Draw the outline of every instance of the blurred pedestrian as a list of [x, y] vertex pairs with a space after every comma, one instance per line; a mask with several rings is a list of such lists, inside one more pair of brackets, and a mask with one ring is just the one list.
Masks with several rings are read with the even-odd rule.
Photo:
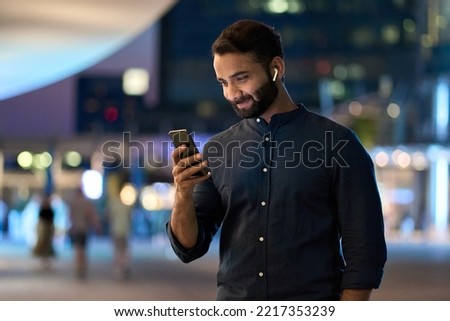
[[130, 267], [129, 240], [129, 236], [131, 228], [131, 206], [125, 205], [117, 194], [115, 197], [111, 197], [108, 202], [108, 212], [107, 212], [110, 225], [110, 231], [114, 246], [114, 273], [117, 278], [122, 279], [128, 278], [131, 272]]
[[51, 269], [51, 261], [55, 254], [53, 245], [54, 227], [54, 218], [55, 214], [52, 208], [51, 203], [51, 198], [49, 194], [45, 194], [41, 202], [38, 214], [37, 235], [37, 240], [35, 245], [33, 251], [34, 256], [41, 258], [44, 269]]
[[95, 232], [100, 233], [101, 231], [101, 223], [96, 209], [93, 203], [85, 197], [81, 188], [78, 188], [73, 199], [71, 200], [69, 213], [70, 225], [69, 231], [68, 231], [71, 242], [75, 252], [74, 262], [76, 275], [80, 278], [85, 278], [87, 274], [88, 263], [86, 250], [88, 241], [89, 234], [94, 230]]

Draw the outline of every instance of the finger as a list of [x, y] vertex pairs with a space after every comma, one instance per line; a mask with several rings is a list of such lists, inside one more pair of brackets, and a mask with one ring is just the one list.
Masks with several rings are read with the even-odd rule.
[[[193, 171], [191, 168], [196, 165], [198, 164], [192, 164], [192, 159], [190, 163], [188, 158], [182, 158], [184, 159], [179, 159], [173, 166], [172, 173], [173, 177], [182, 175], [181, 179], [189, 178], [196, 169], [194, 167]], [[177, 160], [175, 157], [175, 161]], [[187, 173], [183, 173], [186, 172], [187, 170]]]
[[176, 164], [177, 165], [185, 168], [194, 166], [202, 162], [202, 155], [199, 153], [196, 154], [185, 158], [180, 158]]
[[191, 177], [192, 183], [197, 184], [208, 179], [211, 175], [211, 172], [207, 171], [209, 172], [205, 175], [199, 176], [192, 178]]
[[181, 160], [182, 161], [186, 164], [187, 168], [189, 166], [194, 166], [202, 162], [202, 155], [199, 153], [196, 154], [191, 156], [190, 156]]
[[203, 161], [203, 162], [198, 163], [190, 167], [193, 169], [195, 169], [195, 170], [192, 175], [199, 174], [200, 174], [201, 171], [205, 171], [205, 169], [208, 173], [209, 171], [207, 167], [207, 161]]
[[188, 164], [188, 162], [184, 160], [182, 160], [173, 168], [172, 173], [176, 180], [183, 180], [192, 178], [194, 176], [199, 176], [195, 174], [197, 174], [201, 171], [205, 169], [207, 169], [207, 161], [200, 162], [193, 165]]
[[[195, 184], [204, 180], [203, 178], [207, 178], [211, 175], [210, 171], [208, 170], [206, 175], [198, 175], [202, 170], [207, 169], [206, 164], [206, 162], [203, 162], [191, 167], [190, 167], [183, 171], [181, 175], [183, 178], [189, 180]], [[202, 178], [202, 179], [199, 180], [198, 178]]]
[[171, 156], [174, 165], [175, 165], [180, 161], [182, 153], [187, 150], [187, 146], [183, 145], [180, 146], [176, 148], [172, 151]]

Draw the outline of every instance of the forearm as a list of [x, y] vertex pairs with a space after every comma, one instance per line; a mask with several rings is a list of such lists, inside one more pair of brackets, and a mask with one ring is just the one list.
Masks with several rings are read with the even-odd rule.
[[185, 248], [189, 249], [195, 246], [197, 241], [198, 233], [198, 226], [197, 219], [195, 213], [195, 209], [193, 204], [193, 200], [192, 196], [188, 196], [178, 193], [175, 195], [175, 199], [171, 217], [170, 220], [170, 227], [173, 234], [181, 245]]
[[[194, 186], [211, 177], [209, 172], [207, 175], [195, 176], [202, 168], [206, 168], [207, 162], [202, 162], [202, 157], [200, 153], [181, 159], [179, 158], [188, 147], [183, 145], [176, 148], [172, 153], [172, 157], [174, 165], [172, 172], [176, 189], [173, 209], [169, 224], [171, 233], [176, 239], [180, 245], [186, 249], [190, 249], [196, 246], [199, 232], [193, 197]], [[201, 164], [190, 166], [199, 162]]]
[[341, 297], [341, 301], [368, 301], [370, 298], [370, 294], [371, 296], [372, 289], [343, 289]]

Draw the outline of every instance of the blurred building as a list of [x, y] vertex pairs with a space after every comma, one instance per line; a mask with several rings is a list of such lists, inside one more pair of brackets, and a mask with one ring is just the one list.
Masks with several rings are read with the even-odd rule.
[[[419, 237], [433, 238], [437, 235], [448, 235], [449, 217], [449, 132], [448, 128], [450, 101], [450, 0], [232, 0], [228, 1], [188, 0], [179, 2], [150, 30], [158, 36], [151, 43], [154, 52], [150, 64], [131, 71], [129, 63], [108, 72], [105, 68], [91, 68], [70, 78], [74, 95], [71, 134], [63, 139], [40, 140], [34, 144], [28, 139], [2, 143], [4, 172], [0, 176], [3, 187], [3, 199], [9, 207], [14, 206], [11, 201], [21, 190], [42, 187], [50, 177], [57, 191], [62, 193], [76, 186], [85, 169], [99, 169], [103, 174], [120, 170], [126, 172], [129, 182], [136, 192], [128, 188], [128, 195], [141, 213], [170, 209], [170, 189], [165, 185], [153, 185], [162, 182], [171, 182], [168, 152], [172, 149], [165, 133], [174, 128], [187, 128], [195, 133], [200, 145], [211, 135], [228, 127], [238, 119], [223, 97], [213, 71], [209, 47], [224, 27], [241, 18], [256, 19], [272, 25], [282, 33], [286, 64], [286, 85], [294, 100], [355, 130], [373, 157], [385, 209], [387, 233], [392, 237]], [[47, 152], [54, 157], [52, 171], [25, 169], [28, 179], [18, 187], [19, 173], [25, 175], [16, 158], [25, 150], [40, 155]], [[68, 153], [78, 153], [80, 161], [76, 167], [68, 164]], [[138, 92], [125, 86], [126, 72], [130, 72], [128, 81], [137, 83]], [[140, 197], [142, 190], [150, 192], [145, 204]], [[106, 65], [114, 65], [112, 57]]]

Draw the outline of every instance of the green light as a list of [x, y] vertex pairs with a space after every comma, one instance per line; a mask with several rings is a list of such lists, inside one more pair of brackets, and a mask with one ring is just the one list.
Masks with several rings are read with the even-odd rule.
[[67, 165], [71, 167], [79, 167], [82, 161], [82, 157], [79, 152], [73, 151], [68, 151], [64, 156], [64, 160]]
[[21, 168], [22, 167], [23, 169], [27, 169], [31, 168], [33, 161], [33, 155], [28, 151], [22, 151], [17, 157], [17, 162]]

